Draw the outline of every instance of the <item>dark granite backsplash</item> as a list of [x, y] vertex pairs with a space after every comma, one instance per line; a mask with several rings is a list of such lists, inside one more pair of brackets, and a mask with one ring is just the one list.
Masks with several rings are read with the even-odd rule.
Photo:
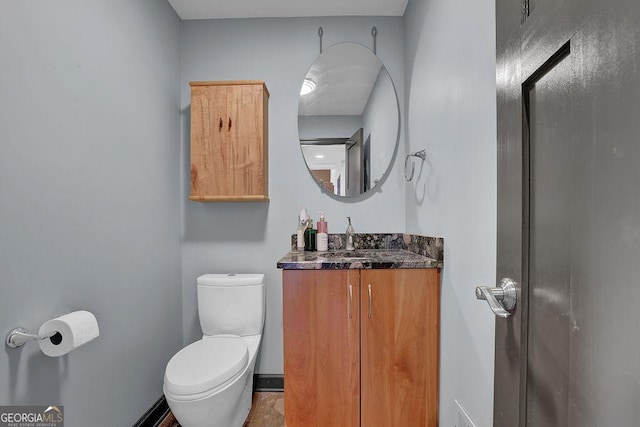
[[[443, 238], [435, 237], [431, 237], [401, 233], [356, 233], [354, 236], [354, 245], [355, 249], [391, 249], [406, 250], [427, 257], [431, 258], [442, 263], [444, 261]], [[346, 244], [346, 235], [342, 233], [340, 234], [329, 234], [329, 250], [340, 250], [345, 248]], [[291, 250], [295, 251], [297, 248], [297, 236], [293, 234], [291, 240]]]

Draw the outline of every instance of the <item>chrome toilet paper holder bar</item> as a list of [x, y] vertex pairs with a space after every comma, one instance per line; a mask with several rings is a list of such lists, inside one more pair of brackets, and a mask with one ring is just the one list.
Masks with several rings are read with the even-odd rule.
[[58, 344], [63, 339], [60, 333], [56, 331], [52, 331], [48, 334], [42, 335], [31, 334], [27, 328], [17, 327], [10, 331], [6, 338], [6, 345], [10, 348], [17, 348], [23, 346], [25, 343], [33, 341], [38, 341], [46, 339], [51, 339], [54, 344]]

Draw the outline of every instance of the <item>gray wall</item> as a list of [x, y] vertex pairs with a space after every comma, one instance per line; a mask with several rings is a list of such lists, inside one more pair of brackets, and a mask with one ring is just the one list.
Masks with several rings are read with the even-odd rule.
[[0, 354], [0, 404], [63, 404], [68, 427], [130, 425], [161, 395], [164, 365], [182, 345], [180, 268], [179, 99], [179, 20], [167, 2], [152, 0], [134, 1], [116, 0], [59, 0], [55, 1], [1, 1], [0, 22], [0, 235], [0, 333], [3, 341], [11, 328], [22, 325], [36, 332], [43, 322], [64, 312], [82, 309], [93, 311], [99, 321], [100, 338], [61, 358], [47, 358], [33, 342], [13, 351], [4, 346]]
[[397, 111], [397, 97], [393, 83], [388, 73], [383, 68], [376, 80], [363, 116], [364, 128], [364, 140], [370, 139], [370, 169], [369, 173], [371, 187], [375, 185], [375, 180], [380, 180], [386, 172], [389, 158], [393, 155], [392, 141], [397, 140], [399, 117]]
[[474, 286], [495, 284], [496, 221], [495, 8], [493, 0], [410, 0], [405, 16], [406, 93], [406, 152], [427, 148], [428, 157], [421, 174], [407, 187], [406, 200], [407, 230], [414, 233], [443, 236], [445, 240], [445, 258], [442, 283], [440, 394], [440, 426], [454, 425], [454, 399], [458, 400], [467, 410], [478, 426], [492, 426], [494, 317], [484, 302], [475, 301]]
[[353, 115], [333, 116], [324, 115], [322, 116], [299, 116], [298, 121], [298, 127], [300, 139], [331, 138], [350, 138], [357, 130], [363, 126], [363, 119], [362, 115]]
[[[340, 202], [323, 193], [306, 168], [298, 142], [298, 107], [299, 89], [311, 63], [319, 53], [318, 26], [324, 27], [324, 48], [339, 42], [350, 41], [372, 46], [371, 27], [375, 25], [378, 30], [377, 52], [394, 80], [402, 106], [404, 89], [403, 18], [364, 18], [254, 19], [191, 21], [183, 22], [181, 52], [182, 77], [181, 90], [183, 163], [182, 167], [183, 249], [182, 253], [183, 315], [185, 345], [201, 337], [197, 316], [195, 278], [203, 273], [232, 271], [265, 273], [267, 281], [267, 314], [261, 354], [257, 366], [257, 373], [274, 374], [283, 373], [282, 338], [281, 272], [276, 269], [276, 261], [290, 249], [290, 234], [295, 233], [297, 216], [301, 207], [306, 207], [316, 222], [319, 209], [325, 212], [330, 232], [344, 232], [347, 224], [345, 216], [350, 215], [357, 232], [400, 232], [405, 230], [404, 215], [405, 186], [400, 169], [394, 168], [379, 193], [354, 199], [357, 203]], [[194, 80], [239, 80], [243, 79], [265, 80], [270, 93], [269, 110], [270, 203], [240, 203], [206, 204], [188, 201], [189, 181], [189, 120], [190, 92], [188, 82]]]

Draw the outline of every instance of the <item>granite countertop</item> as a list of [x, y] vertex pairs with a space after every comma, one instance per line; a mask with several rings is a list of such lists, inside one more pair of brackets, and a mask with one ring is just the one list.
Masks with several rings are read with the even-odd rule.
[[347, 251], [343, 249], [346, 236], [342, 234], [329, 234], [329, 251], [323, 252], [297, 251], [296, 234], [291, 236], [291, 251], [277, 262], [277, 268], [284, 269], [357, 269], [442, 268], [444, 259], [444, 242], [443, 238], [397, 233], [355, 233], [354, 238], [355, 251]]
[[301, 270], [312, 269], [390, 269], [413, 268], [442, 268], [442, 263], [434, 259], [402, 249], [359, 249], [354, 251], [336, 250], [324, 252], [316, 252], [292, 250], [277, 262], [277, 268]]

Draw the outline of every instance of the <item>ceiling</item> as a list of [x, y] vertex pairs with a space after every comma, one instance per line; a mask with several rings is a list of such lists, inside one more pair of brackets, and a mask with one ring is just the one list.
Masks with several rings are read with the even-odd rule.
[[230, 0], [168, 0], [182, 20], [207, 19], [239, 18], [274, 17], [306, 17], [329, 16], [403, 16], [407, 5], [408, 0]]
[[373, 88], [383, 65], [379, 59], [369, 49], [354, 43], [339, 43], [328, 48], [314, 61], [305, 77], [316, 83], [316, 90], [306, 95], [300, 95], [298, 112], [300, 116], [315, 116], [324, 115], [339, 116], [350, 115], [359, 116], [363, 114]]

